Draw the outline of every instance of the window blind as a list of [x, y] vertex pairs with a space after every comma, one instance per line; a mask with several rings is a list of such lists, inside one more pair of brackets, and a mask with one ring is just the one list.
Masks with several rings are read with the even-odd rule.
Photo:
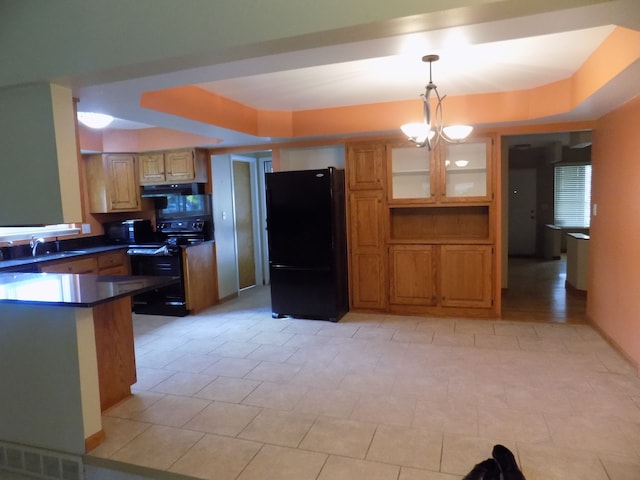
[[591, 165], [567, 165], [567, 166], [555, 166], [555, 191], [554, 195], [555, 213], [555, 217], [554, 221], [557, 226], [567, 227], [586, 228], [590, 226], [591, 177]]

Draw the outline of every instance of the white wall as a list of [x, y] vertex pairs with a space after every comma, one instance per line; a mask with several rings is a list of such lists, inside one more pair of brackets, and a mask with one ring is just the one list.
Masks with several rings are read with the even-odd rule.
[[326, 168], [331, 166], [337, 168], [344, 169], [344, 148], [341, 144], [337, 146], [302, 148], [281, 149], [280, 160], [280, 167], [279, 171], [304, 170], [319, 169]]
[[230, 155], [221, 155], [211, 157], [212, 167], [213, 213], [215, 232], [219, 297], [222, 299], [238, 293], [237, 257], [234, 226], [233, 197], [233, 180]]

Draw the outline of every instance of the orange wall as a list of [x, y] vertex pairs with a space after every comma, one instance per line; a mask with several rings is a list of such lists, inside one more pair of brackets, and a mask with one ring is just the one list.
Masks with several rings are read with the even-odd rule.
[[592, 217], [590, 245], [587, 314], [597, 327], [640, 368], [640, 136], [638, 130], [640, 123], [640, 96], [599, 119], [593, 132], [592, 159], [593, 170], [592, 189], [592, 203], [597, 205], [597, 215]]

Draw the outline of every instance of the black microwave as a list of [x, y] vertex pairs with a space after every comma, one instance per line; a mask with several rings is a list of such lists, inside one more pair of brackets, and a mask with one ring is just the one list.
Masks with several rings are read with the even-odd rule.
[[105, 230], [105, 234], [112, 243], [131, 244], [149, 243], [153, 241], [154, 235], [152, 225], [150, 220], [138, 219], [130, 220], [115, 222], [111, 222], [104, 225]]

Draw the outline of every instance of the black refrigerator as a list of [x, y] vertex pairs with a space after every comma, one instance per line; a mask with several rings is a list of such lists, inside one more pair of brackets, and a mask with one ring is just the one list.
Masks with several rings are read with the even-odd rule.
[[266, 173], [267, 227], [268, 235], [272, 314], [274, 318], [289, 316], [297, 318], [319, 319], [337, 322], [348, 310], [348, 293], [344, 171], [332, 167], [325, 169]]

